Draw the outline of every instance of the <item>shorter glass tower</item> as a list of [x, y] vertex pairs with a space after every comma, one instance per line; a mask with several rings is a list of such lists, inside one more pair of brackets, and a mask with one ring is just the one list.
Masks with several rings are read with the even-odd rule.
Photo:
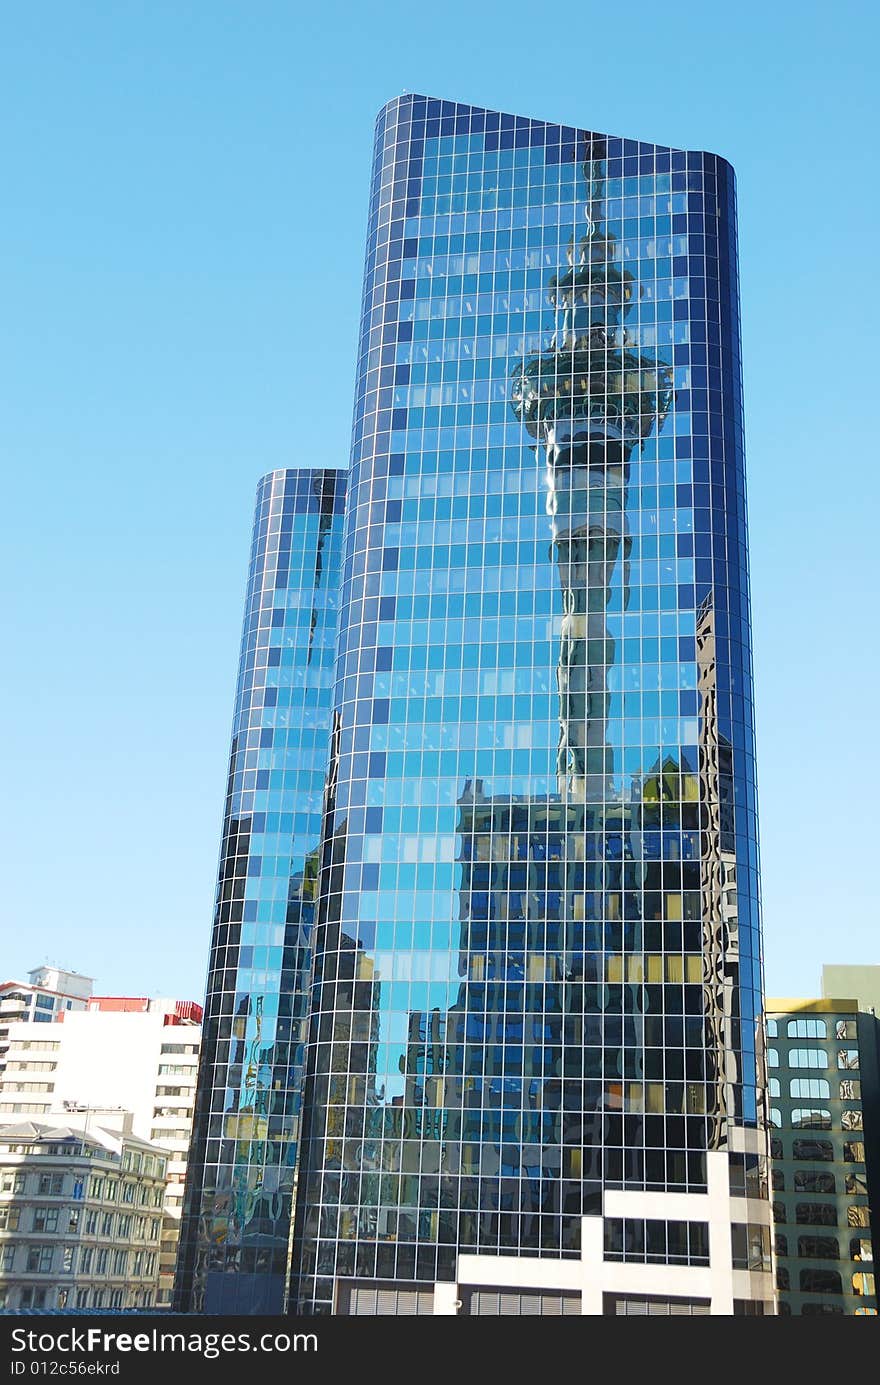
[[269, 472], [258, 486], [233, 729], [196, 1106], [175, 1295], [177, 1312], [248, 1314], [283, 1312], [300, 1121], [303, 1039], [322, 810], [329, 751], [345, 475], [337, 471], [305, 469]]
[[880, 1085], [878, 1081], [878, 1021], [872, 1013], [861, 1012], [855, 999], [767, 1000], [768, 1064], [770, 1072], [772, 1179], [780, 1315], [878, 1315], [874, 1269], [871, 1204], [877, 1200], [880, 1151]]

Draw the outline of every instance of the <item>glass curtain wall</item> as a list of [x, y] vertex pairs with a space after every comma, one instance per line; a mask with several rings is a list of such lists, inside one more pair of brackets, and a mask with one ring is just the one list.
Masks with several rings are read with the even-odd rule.
[[454, 1278], [458, 1252], [578, 1256], [582, 1216], [600, 1212], [602, 1187], [705, 1192], [707, 1150], [726, 1147], [732, 1123], [759, 1123], [761, 961], [733, 172], [724, 160], [408, 95], [387, 105], [377, 124], [342, 591], [335, 737], [321, 871], [301, 1181], [291, 1302], [307, 1313], [331, 1312], [338, 1278], [424, 1283]]
[[237, 1314], [284, 1311], [292, 1205], [295, 1193], [307, 1003], [323, 800], [328, 763], [345, 489], [344, 472], [306, 469], [271, 472], [258, 488], [237, 689], [196, 1106], [175, 1291], [176, 1311]]

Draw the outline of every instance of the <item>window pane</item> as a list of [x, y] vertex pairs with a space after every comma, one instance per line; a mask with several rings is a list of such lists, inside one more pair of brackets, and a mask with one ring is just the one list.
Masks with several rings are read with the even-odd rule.
[[813, 1225], [836, 1226], [838, 1222], [837, 1207], [832, 1203], [821, 1203], [803, 1202], [796, 1205], [796, 1223], [803, 1225]]
[[793, 1128], [830, 1130], [832, 1123], [830, 1110], [823, 1108], [794, 1108], [791, 1113], [791, 1124]]
[[830, 1141], [815, 1139], [794, 1139], [792, 1147], [793, 1158], [797, 1159], [833, 1162], [834, 1158], [833, 1146]]
[[799, 1018], [788, 1021], [787, 1030], [788, 1037], [807, 1038], [825, 1038], [827, 1034], [826, 1024], [824, 1020], [817, 1018]]
[[789, 1068], [802, 1068], [823, 1069], [827, 1067], [828, 1057], [826, 1050], [819, 1048], [794, 1048], [789, 1051]]
[[804, 1258], [840, 1259], [838, 1239], [836, 1237], [807, 1235], [798, 1238], [798, 1255]]
[[800, 1287], [802, 1292], [816, 1292], [838, 1294], [842, 1293], [841, 1277], [837, 1271], [821, 1269], [803, 1269], [800, 1273]]
[[804, 1191], [826, 1193], [834, 1193], [836, 1189], [836, 1183], [834, 1174], [828, 1171], [810, 1170], [796, 1170], [794, 1176], [794, 1185], [795, 1191]]
[[828, 1098], [830, 1094], [830, 1084], [826, 1079], [818, 1078], [807, 1078], [799, 1077], [790, 1079], [789, 1090], [790, 1096], [800, 1098]]

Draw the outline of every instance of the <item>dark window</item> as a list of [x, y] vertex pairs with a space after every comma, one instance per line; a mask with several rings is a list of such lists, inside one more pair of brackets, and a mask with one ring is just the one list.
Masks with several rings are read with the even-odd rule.
[[668, 1222], [658, 1220], [608, 1219], [605, 1224], [605, 1258], [611, 1260], [650, 1263], [675, 1263], [709, 1265], [708, 1225], [704, 1223]]
[[761, 1269], [769, 1271], [771, 1267], [770, 1242], [769, 1228], [755, 1224], [742, 1224], [734, 1223], [731, 1229], [732, 1241], [732, 1263], [734, 1269]]
[[819, 1203], [805, 1202], [796, 1204], [796, 1213], [795, 1220], [800, 1225], [811, 1225], [834, 1226], [838, 1224], [837, 1207], [831, 1203]]
[[836, 1189], [835, 1177], [833, 1173], [827, 1171], [807, 1170], [797, 1170], [794, 1175], [794, 1191], [826, 1193], [834, 1193]]
[[792, 1149], [794, 1159], [834, 1162], [834, 1150], [831, 1141], [816, 1139], [794, 1139]]
[[842, 1294], [841, 1276], [837, 1271], [822, 1269], [809, 1268], [800, 1271], [800, 1291], [805, 1292], [827, 1293]]
[[807, 1235], [798, 1238], [798, 1254], [803, 1258], [840, 1259], [838, 1239], [836, 1237]]

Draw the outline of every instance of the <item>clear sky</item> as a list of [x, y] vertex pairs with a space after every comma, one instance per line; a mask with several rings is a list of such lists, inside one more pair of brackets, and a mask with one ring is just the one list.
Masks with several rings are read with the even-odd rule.
[[347, 462], [373, 119], [383, 103], [405, 89], [661, 143], [722, 153], [738, 171], [766, 971], [770, 994], [815, 994], [823, 961], [878, 963], [878, 626], [877, 291], [876, 8], [868, 3], [578, 3], [296, 3], [292, 0], [13, 0], [4, 7], [0, 68], [0, 440], [4, 579], [2, 975], [17, 976], [48, 958], [96, 976], [99, 991], [203, 996], [254, 488], [269, 468]]

